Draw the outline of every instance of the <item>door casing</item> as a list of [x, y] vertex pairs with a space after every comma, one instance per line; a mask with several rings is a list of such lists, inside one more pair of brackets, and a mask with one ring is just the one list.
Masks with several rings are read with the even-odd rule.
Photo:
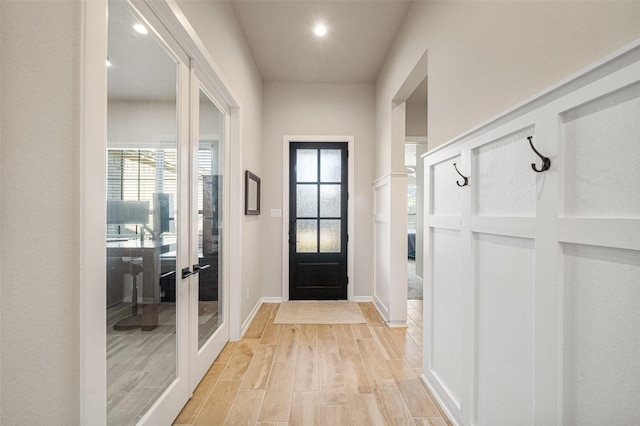
[[354, 136], [326, 135], [284, 135], [283, 140], [283, 169], [282, 174], [283, 178], [282, 201], [282, 301], [289, 301], [289, 197], [289, 143], [294, 142], [339, 142], [346, 143], [349, 154], [348, 159], [348, 190], [349, 194], [347, 211], [348, 217], [347, 231], [349, 236], [347, 247], [347, 270], [349, 281], [347, 288], [347, 301], [354, 301], [354, 290], [357, 280], [355, 276], [354, 253], [353, 249], [355, 237], [354, 230], [354, 187], [355, 177], [354, 159], [356, 154], [354, 148]]

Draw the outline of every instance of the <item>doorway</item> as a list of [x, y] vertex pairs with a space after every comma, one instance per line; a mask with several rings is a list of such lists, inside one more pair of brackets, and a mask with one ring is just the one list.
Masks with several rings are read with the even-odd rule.
[[340, 300], [347, 299], [347, 286], [348, 282], [347, 269], [348, 178], [347, 149], [346, 144], [337, 142], [320, 142], [314, 143], [290, 142], [289, 187], [289, 298], [293, 300], [313, 299], [318, 300]]
[[[347, 154], [346, 165], [347, 175], [347, 196], [346, 203], [347, 215], [346, 226], [347, 230], [346, 247], [346, 263], [348, 282], [346, 287], [346, 300], [353, 301], [355, 296], [354, 289], [357, 285], [357, 278], [354, 273], [354, 252], [353, 248], [354, 242], [354, 190], [355, 186], [354, 171], [355, 143], [354, 136], [350, 135], [284, 135], [282, 148], [282, 209], [276, 208], [269, 211], [271, 217], [282, 217], [282, 274], [282, 301], [290, 300], [290, 215], [290, 175], [291, 171], [290, 160], [291, 143], [303, 144], [310, 147], [317, 143], [338, 143], [346, 148]], [[343, 300], [345, 295], [340, 295]]]
[[[408, 249], [407, 264], [407, 300], [423, 300], [423, 240], [424, 218], [423, 208], [424, 190], [424, 167], [421, 157], [426, 151], [426, 137], [416, 136], [407, 136], [405, 146], [405, 167], [408, 175], [407, 182], [407, 245]], [[407, 103], [407, 123], [409, 124], [410, 118], [409, 111], [421, 106]], [[424, 119], [418, 119], [426, 124]], [[407, 129], [411, 128], [407, 124]]]

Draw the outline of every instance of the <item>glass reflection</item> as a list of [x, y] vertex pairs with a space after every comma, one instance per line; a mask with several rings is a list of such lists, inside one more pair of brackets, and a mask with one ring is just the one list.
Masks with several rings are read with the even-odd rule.
[[108, 50], [110, 66], [108, 72], [107, 233], [106, 238], [107, 286], [107, 423], [111, 425], [135, 425], [176, 377], [176, 330], [175, 297], [177, 168], [176, 147], [176, 97], [177, 65], [150, 34], [144, 35], [136, 32], [132, 26], [140, 21], [128, 10], [125, 2], [109, 1]]
[[221, 255], [223, 218], [221, 209], [223, 198], [224, 150], [223, 138], [224, 122], [224, 115], [201, 89], [199, 99], [199, 127], [198, 176], [198, 263], [202, 268], [198, 275], [199, 284], [198, 291], [198, 348], [202, 347], [210, 338], [223, 322], [222, 301], [222, 260]]

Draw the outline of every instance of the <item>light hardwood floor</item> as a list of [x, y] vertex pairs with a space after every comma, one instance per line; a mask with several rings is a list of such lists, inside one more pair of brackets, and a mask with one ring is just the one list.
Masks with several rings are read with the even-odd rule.
[[263, 304], [242, 340], [227, 344], [175, 421], [174, 425], [412, 425], [444, 426], [450, 424], [419, 377], [422, 363], [422, 300], [408, 301], [408, 328], [391, 328], [385, 326], [372, 303], [359, 303], [367, 324], [335, 325], [280, 325], [272, 323], [280, 304]]

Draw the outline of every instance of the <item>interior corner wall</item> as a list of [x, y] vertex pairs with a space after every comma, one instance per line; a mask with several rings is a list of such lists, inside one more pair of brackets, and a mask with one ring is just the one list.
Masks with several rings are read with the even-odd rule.
[[74, 425], [80, 423], [80, 384], [79, 229], [80, 192], [79, 187], [79, 123], [81, 2], [2, 2], [0, 7], [1, 145], [0, 163], [2, 207], [0, 221], [1, 296], [0, 345], [3, 354], [0, 363], [0, 425], [39, 424]]
[[428, 50], [428, 104], [429, 148], [432, 149], [492, 118], [606, 55], [640, 37], [640, 2], [616, 1], [599, 2], [529, 1], [510, 2], [496, 1], [462, 1], [458, 2], [413, 2], [401, 29], [376, 81], [376, 178], [393, 171], [387, 161], [391, 144], [390, 133], [391, 101], [424, 52]]
[[419, 102], [406, 102], [406, 119], [405, 132], [407, 137], [427, 137], [427, 104]]
[[[372, 203], [371, 184], [373, 180], [374, 142], [374, 93], [373, 84], [341, 83], [289, 83], [265, 82], [264, 87], [264, 122], [263, 207], [266, 216], [271, 209], [282, 209], [283, 203], [282, 185], [287, 176], [283, 176], [283, 135], [337, 135], [354, 136], [354, 169], [348, 173], [355, 173], [355, 194], [351, 194], [355, 210], [355, 222], [354, 249], [355, 277], [350, 278], [350, 283], [355, 283], [354, 293], [356, 297], [372, 295]], [[264, 260], [264, 282], [267, 296], [281, 297], [283, 276], [282, 265], [282, 218], [267, 217], [267, 236], [258, 244]]]
[[[262, 121], [262, 80], [238, 22], [231, 2], [218, 2], [179, 0], [178, 5], [192, 26], [210, 54], [224, 81], [229, 85], [228, 89], [235, 95], [240, 106], [239, 115], [239, 129], [242, 146], [242, 169], [250, 171], [262, 178], [263, 174]], [[242, 216], [242, 283], [231, 282], [231, 287], [242, 285], [242, 301], [241, 324], [247, 319], [262, 296], [271, 296], [262, 273], [264, 256], [257, 241], [262, 241], [264, 236], [264, 228], [267, 218], [263, 207], [261, 216]], [[244, 176], [232, 176], [232, 179], [244, 179]], [[263, 180], [263, 188], [268, 184]], [[246, 296], [249, 289], [249, 297]]]

